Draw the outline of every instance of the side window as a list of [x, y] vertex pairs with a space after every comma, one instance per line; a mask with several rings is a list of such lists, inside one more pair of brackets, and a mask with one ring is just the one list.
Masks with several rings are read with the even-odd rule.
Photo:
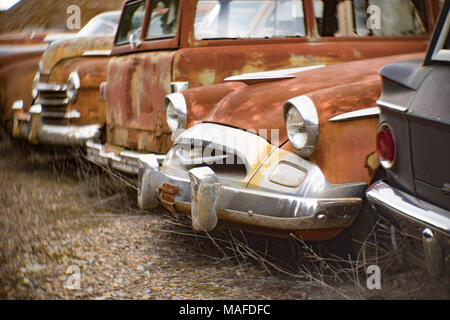
[[[425, 4], [425, 0], [369, 0], [365, 1], [357, 0], [353, 0], [353, 5], [355, 28], [355, 33], [360, 36], [399, 36], [418, 35], [427, 33], [427, 27], [428, 23]], [[372, 19], [372, 23], [367, 23], [368, 19]]]
[[139, 1], [131, 2], [125, 7], [121, 24], [119, 28], [119, 32], [118, 37], [116, 43], [118, 45], [129, 44], [131, 37], [137, 40], [140, 36], [142, 25], [143, 20], [145, 12], [145, 0], [141, 0]]
[[146, 35], [145, 39], [149, 40], [152, 39], [170, 38], [176, 35], [178, 16], [179, 0], [161, 0], [157, 1], [153, 1], [152, 5], [151, 16]]
[[260, 38], [295, 37], [301, 37], [305, 35], [305, 26], [303, 6], [303, 1], [297, 0], [199, 0], [197, 4], [195, 23], [194, 29], [196, 39], [209, 39]]

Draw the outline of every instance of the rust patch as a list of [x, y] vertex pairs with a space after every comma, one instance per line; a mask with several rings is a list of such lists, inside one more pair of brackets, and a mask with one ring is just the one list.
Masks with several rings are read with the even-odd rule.
[[339, 236], [343, 230], [344, 229], [325, 229], [321, 230], [314, 230], [296, 231], [292, 233], [301, 240], [306, 241], [326, 241], [331, 240]]
[[163, 185], [159, 187], [159, 191], [160, 195], [159, 198], [162, 204], [166, 209], [175, 214], [176, 213], [175, 204], [175, 196], [178, 192], [179, 189], [178, 186], [169, 184], [168, 183], [164, 183]]
[[380, 165], [379, 159], [377, 154], [378, 153], [374, 152], [366, 156], [366, 162], [364, 167], [367, 168], [368, 171], [370, 176], [374, 176], [375, 172], [376, 172]]

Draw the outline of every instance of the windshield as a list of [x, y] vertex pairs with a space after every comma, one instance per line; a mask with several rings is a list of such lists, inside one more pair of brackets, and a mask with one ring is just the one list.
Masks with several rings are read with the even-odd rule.
[[305, 28], [303, 6], [303, 2], [299, 0], [199, 0], [197, 6], [195, 24], [195, 39], [245, 38], [253, 38], [296, 37], [305, 35]]
[[106, 36], [115, 34], [119, 21], [120, 15], [120, 11], [115, 12], [107, 13], [98, 15], [92, 19], [79, 31], [77, 35], [81, 37], [92, 36], [98, 36], [102, 35]]

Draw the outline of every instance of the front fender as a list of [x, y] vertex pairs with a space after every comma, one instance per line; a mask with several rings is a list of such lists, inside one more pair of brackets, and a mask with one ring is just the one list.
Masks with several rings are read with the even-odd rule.
[[[381, 88], [381, 80], [378, 75], [367, 77], [362, 81], [325, 89], [308, 94], [313, 101], [317, 109], [319, 117], [319, 132], [316, 149], [310, 160], [320, 168], [328, 180], [333, 183], [352, 183], [363, 182], [370, 184], [379, 166], [378, 158], [376, 152], [376, 135], [378, 124], [378, 115], [374, 114], [363, 117], [351, 117], [342, 121], [330, 121], [333, 117], [354, 111], [369, 108], [376, 107], [376, 101], [379, 96]], [[292, 146], [288, 143], [283, 146], [283, 149], [293, 152]]]

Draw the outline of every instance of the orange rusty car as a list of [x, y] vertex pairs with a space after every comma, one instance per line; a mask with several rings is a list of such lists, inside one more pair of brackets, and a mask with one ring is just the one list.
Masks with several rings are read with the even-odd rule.
[[[425, 0], [391, 1], [250, 0], [138, 0], [125, 2], [121, 20], [112, 51], [113, 58], [109, 61], [106, 91], [107, 106], [106, 137], [105, 145], [88, 140], [87, 147], [88, 158], [95, 163], [136, 175], [138, 171], [138, 159], [149, 153], [155, 154], [160, 164], [173, 144], [173, 134], [192, 125], [194, 119], [201, 119], [208, 114], [208, 109], [201, 107], [191, 110], [195, 117], [187, 117], [188, 111], [182, 101], [174, 108], [170, 103], [167, 114], [165, 108], [165, 96], [189, 88], [196, 88], [222, 82], [226, 78], [232, 76], [236, 79], [259, 76], [253, 73], [290, 68], [307, 68], [390, 55], [425, 51], [438, 6], [438, 1]], [[224, 85], [214, 90], [235, 90]], [[210, 93], [204, 92], [205, 96], [197, 98], [203, 100]], [[167, 99], [178, 99], [175, 94]], [[281, 78], [285, 75], [274, 75]]]
[[99, 14], [88, 22], [73, 38], [52, 43], [46, 50], [39, 62], [39, 66], [32, 83], [32, 91], [33, 103], [28, 104], [23, 101], [17, 101], [12, 108], [14, 113], [12, 129], [12, 136], [27, 139], [30, 143], [69, 146], [83, 145], [87, 139], [100, 138], [101, 129], [105, 122], [105, 104], [100, 99], [98, 94], [101, 83], [105, 81], [108, 62], [113, 41], [113, 37], [119, 23], [120, 11], [111, 11]]
[[[186, 90], [181, 93], [188, 110], [187, 119], [200, 122], [178, 135], [162, 166], [158, 164], [157, 157], [151, 154], [140, 158], [138, 201], [141, 208], [152, 209], [162, 203], [168, 210], [190, 213], [193, 229], [200, 231], [211, 231], [218, 225], [280, 237], [294, 236], [305, 241], [328, 241], [342, 236], [349, 241], [355, 238], [361, 240], [368, 207], [364, 199], [365, 191], [376, 175], [379, 165], [376, 149], [376, 135], [380, 110], [375, 103], [381, 91], [381, 79], [377, 71], [387, 63], [423, 58], [424, 53], [361, 60], [304, 71], [267, 73], [261, 78], [231, 79], [226, 83]], [[209, 114], [199, 119], [195, 111], [200, 109]], [[348, 243], [341, 248], [350, 250], [354, 247]], [[356, 224], [359, 215], [363, 220]], [[227, 86], [229, 93], [222, 89]]]

